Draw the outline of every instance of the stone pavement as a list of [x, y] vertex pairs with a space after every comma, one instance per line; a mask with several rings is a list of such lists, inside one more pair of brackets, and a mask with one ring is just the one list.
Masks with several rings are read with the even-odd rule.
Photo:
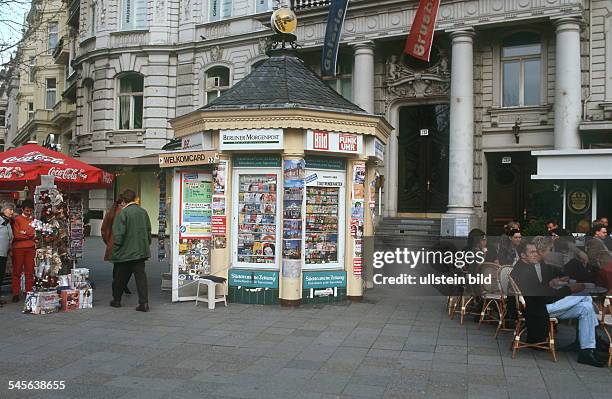
[[[307, 306], [291, 309], [269, 306], [232, 304], [210, 311], [204, 306], [194, 307], [193, 303], [172, 304], [168, 292], [161, 293], [159, 275], [167, 266], [153, 262], [148, 263], [151, 313], [135, 312], [136, 294], [124, 299], [124, 308], [109, 308], [111, 266], [102, 262], [102, 243], [97, 237], [86, 242], [86, 258], [80, 265], [91, 268], [97, 287], [93, 309], [39, 316], [21, 314], [17, 305], [9, 305], [0, 310], [0, 398], [166, 398], [471, 398], [609, 398], [612, 390], [612, 370], [578, 365], [573, 354], [559, 354], [559, 361], [555, 364], [548, 353], [523, 349], [511, 360], [509, 333], [495, 341], [492, 325], [478, 330], [471, 319], [461, 326], [457, 320], [449, 320], [444, 312], [445, 297], [408, 297], [402, 289], [378, 288], [368, 291], [364, 302], [339, 305]], [[66, 381], [64, 391], [8, 391], [8, 380]], [[573, 328], [563, 327], [559, 339], [562, 344], [571, 341]]]

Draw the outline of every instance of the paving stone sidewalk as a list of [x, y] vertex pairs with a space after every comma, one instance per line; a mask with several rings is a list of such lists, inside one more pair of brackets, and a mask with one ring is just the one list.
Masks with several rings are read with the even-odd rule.
[[[160, 273], [168, 267], [156, 262], [148, 263], [151, 313], [135, 312], [136, 294], [124, 299], [124, 308], [109, 308], [111, 265], [102, 262], [102, 241], [91, 237], [86, 244], [86, 258], [80, 265], [91, 268], [96, 284], [94, 309], [40, 316], [21, 314], [17, 305], [9, 304], [0, 310], [0, 398], [163, 398], [417, 398], [609, 398], [612, 390], [612, 371], [579, 365], [574, 354], [560, 353], [557, 364], [544, 352], [521, 350], [516, 360], [511, 358], [509, 333], [495, 341], [493, 326], [484, 326], [480, 331], [470, 318], [463, 326], [444, 315], [445, 297], [410, 297], [400, 288], [379, 288], [367, 291], [365, 302], [339, 305], [307, 306], [291, 309], [269, 306], [233, 304], [210, 311], [204, 306], [194, 307], [193, 303], [171, 304], [169, 292], [160, 292]], [[8, 380], [64, 380], [67, 388], [62, 391], [8, 391]], [[559, 338], [562, 344], [572, 340], [573, 328], [562, 326]]]

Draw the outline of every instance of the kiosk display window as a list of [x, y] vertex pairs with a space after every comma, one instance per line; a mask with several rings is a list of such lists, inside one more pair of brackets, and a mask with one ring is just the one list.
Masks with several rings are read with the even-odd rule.
[[277, 174], [240, 174], [238, 178], [238, 230], [236, 250], [236, 262], [251, 264], [267, 264], [271, 266], [276, 266], [277, 244], [277, 227], [278, 223], [277, 208], [277, 195], [278, 178]]
[[340, 188], [336, 187], [306, 187], [306, 220], [305, 243], [305, 264], [338, 263], [338, 220], [339, 196]]
[[345, 171], [320, 169], [306, 169], [304, 241], [304, 268], [310, 270], [343, 268], [344, 227], [345, 213], [344, 203], [345, 183], [346, 176]]

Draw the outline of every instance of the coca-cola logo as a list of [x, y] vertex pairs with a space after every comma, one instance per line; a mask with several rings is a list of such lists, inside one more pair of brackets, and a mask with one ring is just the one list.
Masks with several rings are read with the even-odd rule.
[[24, 173], [20, 167], [0, 167], [0, 178], [4, 179], [19, 178], [24, 176]]
[[86, 180], [88, 176], [84, 169], [69, 168], [63, 169], [53, 167], [49, 170], [48, 174], [53, 176], [59, 178], [66, 180], [71, 180], [75, 181], [80, 180]]
[[109, 173], [103, 171], [102, 180], [105, 184], [111, 184], [113, 181], [113, 175]]
[[26, 163], [28, 164], [40, 162], [47, 163], [62, 165], [65, 163], [63, 159], [50, 156], [43, 154], [38, 151], [33, 151], [23, 155], [19, 157], [9, 157], [3, 160], [3, 164], [16, 163]]

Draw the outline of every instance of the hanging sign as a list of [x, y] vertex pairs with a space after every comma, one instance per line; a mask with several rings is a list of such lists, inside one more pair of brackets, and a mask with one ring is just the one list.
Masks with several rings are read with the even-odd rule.
[[337, 57], [344, 20], [348, 6], [349, 0], [332, 0], [329, 10], [323, 47], [321, 64], [322, 76], [335, 76], [336, 72], [336, 67]]
[[201, 165], [218, 163], [219, 159], [218, 154], [214, 151], [193, 151], [189, 152], [173, 152], [159, 155], [159, 164], [160, 168]]
[[283, 149], [283, 129], [243, 129], [241, 130], [221, 130], [220, 133], [219, 149], [223, 150], [256, 150]]
[[429, 62], [430, 55], [433, 39], [435, 26], [440, 2], [440, 0], [420, 0], [420, 2], [408, 36], [404, 51], [407, 54], [423, 61]]
[[359, 134], [331, 132], [319, 130], [307, 130], [307, 150], [361, 154], [363, 151], [363, 136]]

